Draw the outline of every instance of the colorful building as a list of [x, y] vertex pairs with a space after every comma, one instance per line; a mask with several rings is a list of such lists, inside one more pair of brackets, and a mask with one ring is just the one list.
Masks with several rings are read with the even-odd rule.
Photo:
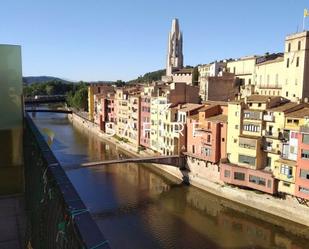
[[187, 152], [184, 153], [187, 157], [188, 166], [192, 174], [199, 176], [201, 178], [205, 178], [210, 181], [216, 182], [220, 182], [220, 174], [219, 165], [221, 158], [226, 158], [227, 125], [227, 103], [215, 103], [207, 104], [199, 110], [198, 114], [192, 116], [187, 119]]
[[228, 110], [228, 131], [227, 154], [227, 160], [221, 166], [220, 178], [223, 182], [249, 188], [255, 189], [272, 194], [277, 192], [277, 180], [275, 179], [270, 166], [267, 165], [267, 152], [264, 151], [264, 132], [266, 128], [266, 122], [264, 119], [265, 110], [277, 106], [281, 105], [287, 102], [287, 100], [280, 97], [273, 97], [267, 96], [253, 95], [245, 99], [229, 103]]

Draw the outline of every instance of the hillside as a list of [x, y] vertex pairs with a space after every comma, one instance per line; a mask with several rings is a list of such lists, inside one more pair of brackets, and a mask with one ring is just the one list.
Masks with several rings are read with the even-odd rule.
[[28, 85], [28, 84], [39, 83], [43, 83], [53, 81], [59, 81], [64, 83], [68, 83], [70, 82], [56, 77], [48, 76], [26, 76], [28, 77], [23, 77], [23, 83], [24, 83]]
[[166, 71], [165, 69], [155, 71], [146, 73], [142, 76], [140, 76], [136, 79], [128, 81], [127, 83], [145, 83], [154, 81], [161, 80], [161, 76], [165, 75]]

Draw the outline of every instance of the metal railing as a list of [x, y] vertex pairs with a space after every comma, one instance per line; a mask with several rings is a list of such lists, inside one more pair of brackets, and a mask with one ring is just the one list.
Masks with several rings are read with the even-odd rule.
[[30, 117], [26, 114], [24, 125], [24, 152], [25, 174], [25, 194], [28, 224], [27, 225], [26, 243], [29, 248], [40, 249], [80, 249], [105, 249], [110, 248], [108, 242], [104, 237], [95, 222], [92, 218], [88, 210], [58, 161]]

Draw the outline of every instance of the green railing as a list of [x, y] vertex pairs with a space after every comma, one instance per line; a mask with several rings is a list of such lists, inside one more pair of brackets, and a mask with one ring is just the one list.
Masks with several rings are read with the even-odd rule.
[[81, 248], [88, 249], [105, 249], [110, 248], [108, 243], [105, 239], [77, 192], [43, 137], [30, 117], [26, 114], [24, 125], [24, 151], [25, 173], [25, 194], [28, 224], [27, 226], [26, 243], [29, 248], [38, 249], [77, 249]]

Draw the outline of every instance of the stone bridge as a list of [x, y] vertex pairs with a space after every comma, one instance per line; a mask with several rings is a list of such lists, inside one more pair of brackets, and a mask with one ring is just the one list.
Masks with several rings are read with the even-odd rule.
[[132, 158], [118, 159], [102, 161], [85, 163], [79, 165], [75, 165], [64, 167], [65, 170], [74, 170], [84, 168], [91, 168], [98, 167], [106, 165], [114, 164], [129, 163], [146, 163], [161, 164], [173, 166], [184, 170], [186, 162], [185, 156], [173, 155], [170, 156], [156, 156], [148, 157]]

